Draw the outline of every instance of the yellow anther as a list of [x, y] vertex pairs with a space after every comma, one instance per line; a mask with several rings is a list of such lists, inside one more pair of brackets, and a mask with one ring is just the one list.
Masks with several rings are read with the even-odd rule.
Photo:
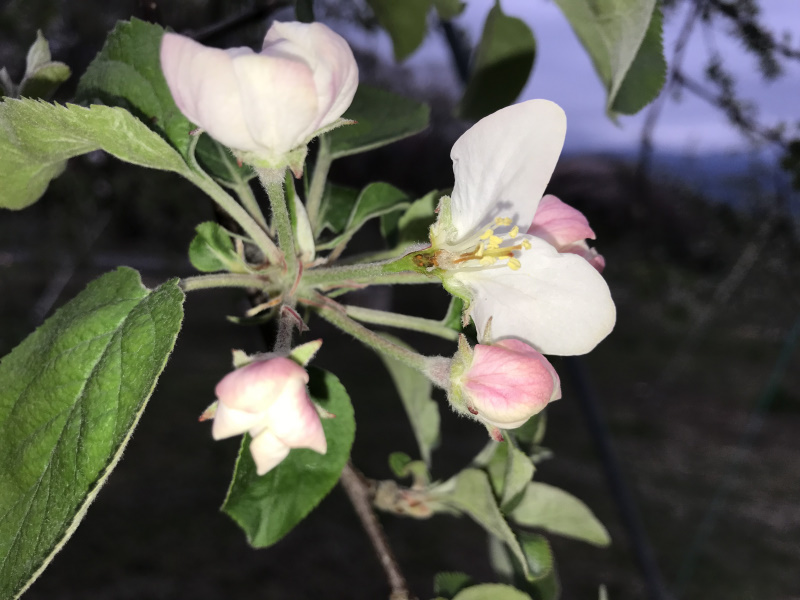
[[531, 244], [529, 240], [528, 239], [524, 239], [522, 242], [522, 245], [525, 250], [526, 248], [526, 250], [531, 248]]
[[480, 259], [479, 264], [483, 266], [488, 266], [493, 264], [498, 260], [494, 257], [492, 256], [485, 256]]
[[508, 267], [515, 271], [521, 268], [521, 264], [519, 260], [515, 258], [510, 258], [507, 263]]
[[487, 230], [481, 235], [479, 239], [484, 240], [488, 239], [488, 238], [494, 234], [494, 232], [491, 228], [487, 228]]
[[502, 238], [501, 238], [497, 236], [493, 235], [489, 237], [489, 247], [492, 248], [498, 248], [502, 242]]
[[475, 258], [479, 258], [483, 257], [484, 251], [484, 245], [483, 243], [479, 243], [474, 251]]
[[509, 232], [508, 234], [510, 238], [514, 238], [518, 235], [519, 231], [519, 227], [518, 226], [514, 226]]
[[512, 221], [512, 219], [507, 217], [503, 219], [503, 225], [507, 226], [511, 225]]
[[498, 217], [497, 216], [494, 220], [495, 224], [499, 226], [504, 224], [504, 218]]

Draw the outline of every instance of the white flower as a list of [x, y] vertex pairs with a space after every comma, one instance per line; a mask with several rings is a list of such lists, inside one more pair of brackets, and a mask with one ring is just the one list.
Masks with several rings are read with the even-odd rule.
[[226, 375], [216, 386], [217, 403], [211, 435], [217, 440], [249, 432], [252, 438], [250, 448], [259, 476], [264, 474], [279, 464], [289, 453], [292, 448], [309, 448], [323, 455], [327, 450], [326, 440], [319, 416], [306, 391], [308, 375], [304, 368], [288, 358], [278, 357], [267, 360], [255, 361]]
[[184, 36], [168, 33], [164, 35], [160, 51], [162, 70], [177, 106], [185, 116], [219, 142], [246, 156], [251, 155], [267, 162], [275, 162], [291, 151], [305, 145], [318, 131], [333, 125], [350, 105], [358, 83], [358, 70], [352, 52], [344, 39], [321, 23], [276, 23], [269, 28], [260, 54], [246, 47], [224, 50], [206, 47]]
[[457, 140], [451, 152], [454, 167], [455, 185], [451, 198], [443, 197], [437, 222], [430, 228], [434, 261], [447, 289], [466, 300], [481, 339], [489, 332], [492, 340], [518, 338], [544, 354], [573, 355], [588, 353], [612, 330], [615, 322], [615, 309], [607, 284], [595, 268], [577, 254], [560, 252], [543, 238], [526, 234], [534, 219], [538, 205], [561, 151], [566, 131], [566, 118], [560, 106], [545, 100], [532, 100], [505, 108], [481, 120]]

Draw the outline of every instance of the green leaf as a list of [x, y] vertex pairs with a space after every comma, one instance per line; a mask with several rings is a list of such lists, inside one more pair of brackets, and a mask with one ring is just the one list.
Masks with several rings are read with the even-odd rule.
[[530, 75], [536, 55], [536, 43], [532, 32], [523, 20], [503, 14], [498, 1], [490, 11], [486, 19], [482, 36], [476, 51], [469, 80], [458, 109], [459, 114], [462, 118], [477, 120], [513, 103], [524, 87]]
[[30, 205], [42, 196], [50, 181], [62, 172], [68, 158], [99, 149], [104, 150], [122, 160], [141, 166], [187, 174], [189, 169], [176, 151], [159, 136], [128, 112], [120, 108], [97, 106], [86, 108], [75, 105], [57, 105], [39, 101], [7, 99], [0, 104], [0, 156], [4, 157], [0, 164], [0, 179], [3, 183], [4, 192], [0, 199], [0, 207], [18, 210]]
[[462, 316], [464, 303], [463, 300], [457, 297], [453, 297], [448, 307], [447, 313], [442, 319], [441, 323], [449, 328], [459, 332], [463, 330], [462, 323]]
[[518, 504], [526, 490], [528, 484], [531, 480], [534, 474], [535, 468], [529, 457], [524, 453], [507, 442], [501, 445], [508, 446], [504, 477], [504, 482], [500, 505], [502, 512], [507, 513], [511, 510]]
[[607, 530], [584, 503], [565, 491], [547, 484], [536, 482], [530, 482], [520, 502], [511, 514], [511, 518], [521, 525], [541, 528], [552, 533], [584, 541], [597, 546], [604, 547], [609, 545], [611, 540]]
[[[430, 465], [432, 450], [436, 448], [439, 442], [440, 415], [437, 403], [431, 397], [432, 385], [429, 379], [418, 371], [382, 353], [378, 353], [391, 376], [412, 426], [413, 431], [419, 448], [420, 454], [426, 465]], [[403, 347], [409, 347], [396, 337], [386, 334], [380, 334], [384, 337]]]
[[79, 100], [86, 103], [99, 102], [112, 106], [120, 106], [129, 110], [155, 131], [164, 137], [187, 159], [190, 146], [190, 133], [195, 127], [180, 112], [171, 95], [160, 66], [160, 46], [164, 31], [161, 27], [136, 19], [129, 21], [119, 21], [109, 35], [104, 46], [81, 77], [76, 94]]
[[360, 193], [352, 209], [342, 234], [333, 239], [318, 245], [317, 249], [328, 249], [347, 242], [370, 219], [395, 211], [401, 211], [409, 206], [407, 201], [408, 197], [403, 191], [387, 183], [381, 182], [375, 182], [366, 186]]
[[347, 224], [350, 215], [355, 204], [359, 197], [359, 191], [354, 188], [327, 183], [323, 195], [322, 201], [323, 227], [334, 233], [341, 233]]
[[556, 0], [590, 57], [599, 76], [607, 91], [606, 111], [612, 116], [618, 112], [632, 114], [655, 98], [663, 85], [666, 71], [661, 34], [661, 13], [655, 0], [594, 0], [590, 2], [575, 2], [571, 0]]
[[381, 217], [381, 228], [383, 236], [394, 246], [405, 248], [411, 244], [428, 241], [429, 237], [429, 229], [437, 217], [435, 212], [441, 194], [438, 190], [434, 190], [411, 203], [404, 213], [400, 214], [396, 212], [390, 213]]
[[0, 598], [18, 597], [41, 572], [76, 529], [105, 480], [116, 465], [173, 348], [182, 319], [183, 294], [174, 279], [151, 291], [144, 287], [137, 272], [125, 267], [100, 277], [58, 311], [0, 362], [0, 515]]
[[32, 74], [24, 78], [20, 85], [19, 96], [30, 98], [49, 99], [53, 94], [57, 88], [71, 76], [71, 70], [66, 64], [58, 62], [53, 62], [40, 67]]
[[357, 124], [338, 128], [325, 135], [329, 137], [331, 158], [335, 159], [377, 148], [420, 132], [428, 126], [430, 110], [426, 104], [414, 101], [384, 90], [361, 84], [358, 88], [350, 107], [343, 116], [347, 119], [356, 120]]
[[263, 476], [258, 476], [248, 448], [250, 436], [245, 436], [228, 493], [222, 508], [244, 531], [250, 544], [257, 548], [267, 547], [277, 542], [313, 510], [335, 485], [349, 456], [355, 433], [355, 422], [352, 408], [348, 394], [337, 378], [331, 373], [313, 367], [308, 369], [310, 397], [328, 411], [334, 414], [335, 418], [322, 420], [328, 447], [326, 455], [321, 455], [309, 449], [294, 449], [283, 462]]
[[227, 231], [221, 226], [214, 222], [203, 222], [196, 227], [197, 234], [189, 245], [189, 259], [193, 266], [200, 271], [207, 272], [213, 272], [227, 270], [240, 270], [241, 264], [240, 258], [235, 251], [233, 243]]
[[229, 186], [234, 186], [246, 185], [249, 180], [255, 177], [255, 173], [249, 165], [245, 164], [239, 165], [236, 160], [228, 149], [214, 140], [204, 132], [199, 139], [195, 151], [195, 155], [202, 168], [220, 182]]
[[546, 411], [542, 411], [532, 417], [524, 424], [511, 432], [519, 443], [524, 445], [529, 454], [535, 447], [540, 445], [543, 441], [546, 429]]
[[452, 600], [532, 600], [528, 594], [504, 584], [480, 584], [482, 585], [472, 586], [462, 591]]
[[448, 600], [452, 598], [461, 591], [473, 583], [472, 578], [467, 574], [460, 572], [440, 572], [435, 575], [434, 580], [434, 594], [447, 598]]
[[514, 585], [527, 593], [535, 600], [557, 600], [560, 596], [560, 584], [553, 555], [548, 543], [544, 536], [523, 532], [518, 536], [528, 561], [529, 575], [525, 576], [519, 563], [510, 553], [507, 547], [495, 538], [489, 537], [489, 550], [490, 562], [498, 577], [502, 582]]
[[52, 58], [49, 45], [41, 30], [37, 30], [37, 38], [29, 49], [26, 58], [26, 70], [25, 75], [26, 77], [32, 74], [41, 67], [51, 62]]
[[436, 9], [440, 19], [445, 20], [445, 21], [454, 19], [462, 13], [466, 7], [466, 3], [459, 0], [433, 0], [433, 4]]
[[506, 544], [518, 561], [525, 567], [527, 576], [527, 563], [524, 558], [523, 551], [517, 539], [500, 511], [487, 475], [484, 471], [477, 469], [465, 469], [451, 479], [431, 490], [430, 496], [448, 507], [467, 514], [483, 527], [486, 531]]
[[552, 552], [550, 545], [547, 539], [542, 535], [530, 532], [519, 532], [517, 536], [522, 547], [527, 561], [529, 572], [528, 579], [532, 581], [543, 579], [552, 572], [554, 564]]
[[421, 44], [427, 32], [427, 15], [431, 7], [432, 0], [404, 0], [400, 3], [396, 0], [367, 0], [381, 26], [389, 33], [393, 43], [395, 60], [402, 61], [415, 51]]
[[403, 478], [408, 476], [408, 465], [412, 462], [412, 458], [407, 454], [403, 452], [392, 452], [390, 455], [388, 460], [390, 468], [397, 478]]

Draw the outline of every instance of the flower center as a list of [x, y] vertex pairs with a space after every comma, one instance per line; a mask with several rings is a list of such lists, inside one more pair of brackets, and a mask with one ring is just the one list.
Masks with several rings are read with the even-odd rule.
[[460, 268], [473, 269], [479, 269], [494, 266], [502, 267], [506, 266], [513, 270], [518, 270], [521, 266], [519, 259], [515, 257], [515, 252], [530, 249], [531, 245], [527, 239], [516, 239], [519, 234], [519, 227], [515, 226], [503, 234], [497, 234], [497, 228], [510, 226], [513, 219], [506, 217], [496, 217], [494, 221], [479, 229], [479, 233], [469, 236], [450, 249], [450, 262], [454, 265], [461, 265], [473, 260], [478, 262], [477, 266], [465, 266]]

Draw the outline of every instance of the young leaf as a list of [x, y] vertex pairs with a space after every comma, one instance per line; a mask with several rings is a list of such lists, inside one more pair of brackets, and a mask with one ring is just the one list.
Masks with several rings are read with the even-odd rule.
[[353, 101], [343, 117], [357, 121], [357, 124], [337, 128], [326, 135], [330, 140], [330, 151], [332, 159], [368, 151], [418, 133], [428, 126], [430, 110], [427, 105], [402, 97], [390, 92], [366, 85], [359, 85]]
[[489, 533], [505, 543], [528, 574], [526, 561], [521, 547], [516, 537], [505, 520], [499, 508], [486, 472], [476, 469], [466, 469], [431, 491], [430, 496], [446, 506], [467, 514], [483, 527]]
[[429, 239], [429, 229], [436, 219], [435, 211], [441, 194], [437, 189], [414, 201], [402, 214], [395, 212], [381, 216], [381, 230], [385, 239], [398, 248], [404, 248], [414, 243], [425, 242]]
[[441, 20], [452, 20], [461, 14], [466, 7], [466, 3], [460, 0], [433, 0], [433, 4]]
[[427, 31], [426, 18], [432, 4], [432, 0], [404, 0], [400, 3], [396, 0], [367, 0], [381, 26], [389, 33], [393, 43], [395, 59], [399, 62], [405, 59], [419, 47], [423, 40]]
[[[382, 353], [378, 353], [391, 376], [407, 414], [420, 450], [420, 454], [426, 465], [430, 465], [431, 453], [439, 443], [440, 415], [437, 404], [431, 397], [432, 385], [429, 379], [416, 370]], [[406, 346], [401, 340], [387, 334], [382, 335], [401, 346]]]
[[325, 188], [322, 200], [323, 227], [334, 233], [341, 233], [347, 224], [350, 215], [355, 204], [359, 197], [359, 191], [354, 188], [328, 183]]
[[517, 536], [522, 547], [527, 561], [529, 572], [528, 580], [533, 581], [543, 579], [552, 572], [554, 564], [552, 552], [549, 543], [545, 537], [539, 534], [524, 531], [518, 533]]
[[161, 27], [136, 19], [130, 21], [120, 21], [110, 33], [103, 48], [89, 66], [80, 80], [76, 94], [77, 100], [87, 103], [99, 102], [111, 106], [121, 106], [128, 109], [153, 129], [165, 137], [186, 160], [190, 144], [190, 132], [195, 128], [180, 112], [173, 100], [160, 66], [160, 46], [164, 31]]
[[408, 468], [409, 464], [412, 462], [412, 458], [407, 454], [403, 452], [392, 452], [389, 456], [389, 466], [396, 477], [403, 478], [409, 475]]
[[26, 70], [18, 91], [18, 96], [22, 97], [48, 99], [59, 86], [71, 76], [71, 70], [67, 65], [60, 62], [52, 61], [49, 44], [39, 29], [37, 33], [37, 39], [28, 51], [26, 62]]
[[481, 39], [476, 50], [469, 80], [458, 109], [459, 114], [462, 118], [477, 120], [513, 103], [524, 87], [530, 75], [536, 52], [536, 43], [532, 32], [523, 20], [503, 14], [498, 0], [491, 9], [486, 19]]
[[434, 580], [434, 594], [448, 599], [451, 599], [462, 590], [471, 585], [473, 581], [469, 575], [459, 572], [440, 572], [435, 575]]
[[571, 0], [556, 0], [586, 50], [589, 54], [596, 70], [607, 91], [606, 111], [613, 117], [616, 112], [632, 114], [654, 99], [663, 85], [666, 71], [661, 34], [661, 14], [656, 0], [595, 0], [591, 2], [575, 2]]
[[229, 150], [204, 133], [199, 138], [195, 151], [195, 155], [202, 168], [223, 184], [230, 186], [246, 185], [249, 180], [255, 177], [255, 173], [249, 165], [245, 164], [239, 165]]
[[505, 468], [504, 483], [500, 506], [502, 511], [506, 514], [515, 507], [521, 498], [533, 476], [535, 468], [529, 457], [524, 453], [507, 442], [504, 445], [508, 446], [507, 456]]
[[187, 174], [188, 168], [177, 152], [157, 134], [124, 109], [104, 106], [82, 107], [75, 105], [60, 105], [25, 99], [21, 100], [7, 99], [0, 104], [0, 173], [4, 193], [0, 197], [0, 207], [16, 210], [27, 207], [42, 196], [50, 181], [62, 172], [68, 158], [99, 149], [104, 150], [122, 160], [141, 166]]
[[332, 240], [318, 245], [318, 249], [328, 249], [347, 242], [370, 219], [395, 211], [401, 211], [408, 207], [407, 196], [404, 192], [387, 183], [375, 182], [368, 185], [362, 190], [353, 206], [343, 233]]
[[189, 249], [189, 259], [193, 266], [200, 271], [207, 272], [213, 272], [227, 270], [241, 270], [241, 261], [235, 250], [229, 234], [218, 224], [214, 222], [203, 222], [196, 227], [197, 234], [190, 244]]
[[528, 594], [504, 584], [481, 584], [479, 585], [470, 587], [460, 592], [453, 600], [532, 600]]
[[462, 323], [462, 317], [464, 302], [462, 299], [454, 296], [451, 300], [446, 314], [441, 321], [442, 324], [456, 331], [462, 331], [463, 328]]
[[547, 541], [544, 536], [523, 532], [518, 535], [521, 545], [528, 561], [529, 575], [525, 576], [519, 563], [511, 554], [506, 546], [494, 537], [489, 537], [489, 554], [491, 564], [500, 581], [511, 584], [524, 591], [536, 600], [558, 600], [560, 596], [560, 584], [555, 565], [554, 557]]
[[98, 279], [58, 311], [0, 362], [0, 515], [0, 598], [18, 597], [41, 572], [76, 529], [105, 480], [116, 465], [173, 348], [182, 319], [183, 294], [174, 279], [151, 291], [143, 286], [136, 270], [121, 268]]
[[257, 548], [267, 547], [277, 542], [313, 510], [335, 485], [349, 456], [355, 433], [355, 422], [352, 408], [348, 394], [337, 378], [331, 373], [313, 367], [308, 370], [310, 378], [309, 391], [311, 398], [336, 417], [322, 420], [328, 447], [326, 455], [321, 455], [309, 449], [294, 449], [277, 467], [260, 477], [256, 474], [255, 465], [249, 451], [249, 436], [244, 437], [230, 487], [222, 508], [244, 531], [250, 544]]
[[520, 525], [541, 528], [549, 532], [584, 541], [597, 546], [604, 547], [610, 544], [610, 537], [606, 529], [585, 504], [570, 494], [558, 488], [540, 482], [530, 482], [523, 497], [511, 514], [511, 518]]

